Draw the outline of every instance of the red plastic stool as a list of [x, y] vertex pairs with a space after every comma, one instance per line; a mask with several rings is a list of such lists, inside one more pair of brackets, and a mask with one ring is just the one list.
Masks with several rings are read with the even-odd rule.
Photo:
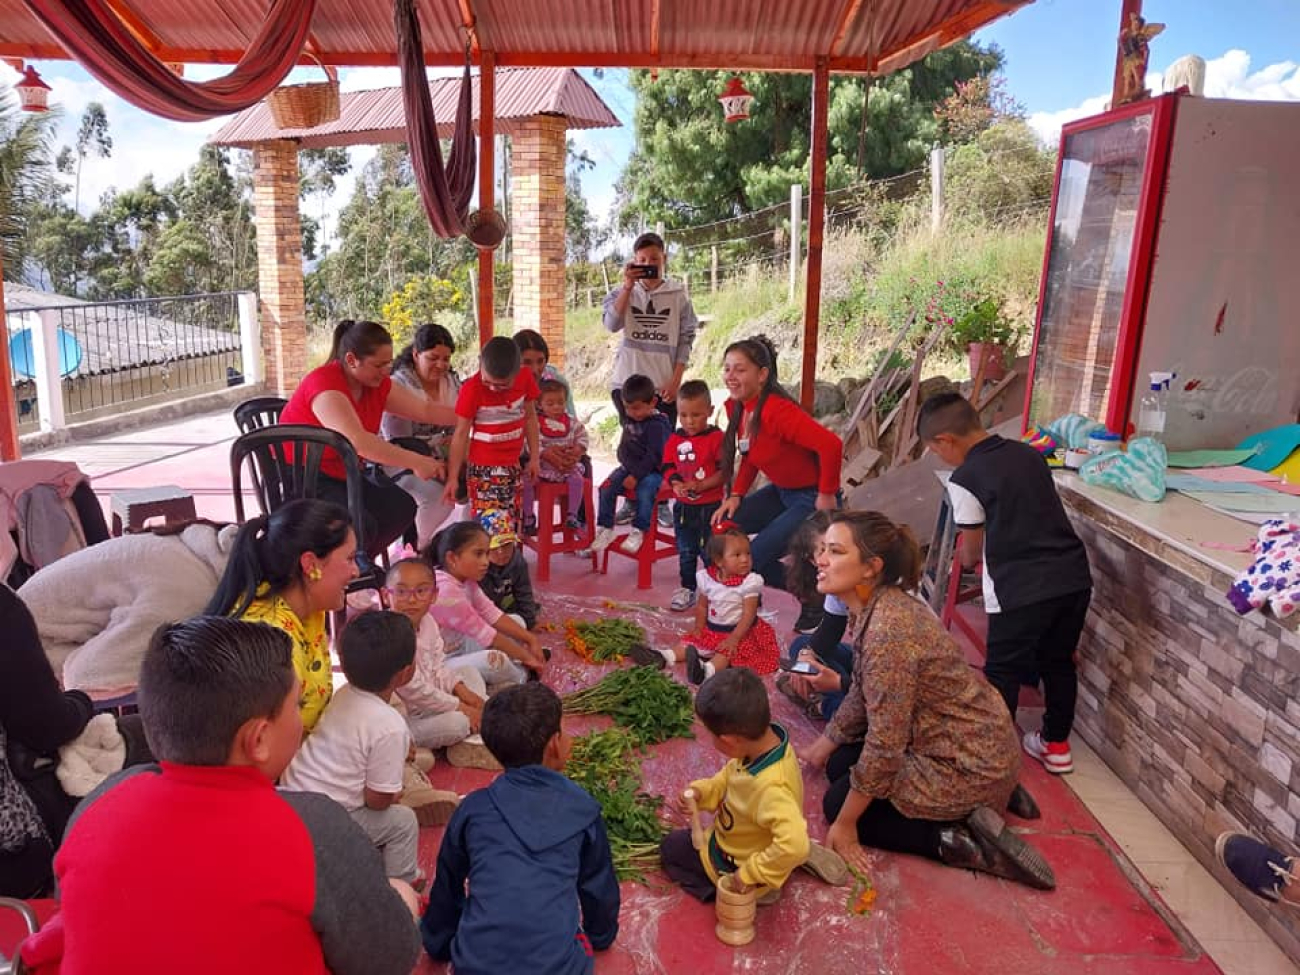
[[[623, 550], [623, 536], [617, 539], [605, 550], [600, 570], [602, 574], [607, 573], [610, 553], [616, 554], [636, 560], [638, 569], [637, 576], [637, 589], [649, 589], [652, 585], [652, 575], [654, 563], [665, 558], [675, 558], [677, 554], [675, 535], [661, 527], [658, 518], [659, 506], [672, 499], [673, 493], [668, 486], [664, 485], [657, 496], [651, 514], [651, 528], [645, 532], [641, 548], [635, 554]], [[626, 496], [634, 505], [636, 501], [635, 492], [627, 492]]]
[[[960, 556], [961, 532], [954, 539], [952, 563], [946, 595], [940, 618], [942, 624], [946, 630], [951, 630], [954, 624], [961, 632], [986, 659], [987, 647], [985, 641], [978, 632], [957, 610], [958, 604], [970, 601], [982, 596], [982, 585], [977, 585], [961, 589], [961, 579], [963, 571]], [[976, 567], [982, 577], [983, 568], [982, 564]]]
[[[588, 520], [582, 530], [567, 528], [565, 521], [570, 514], [577, 514], [568, 511], [567, 484], [563, 482], [552, 482], [539, 479], [536, 484], [537, 512], [537, 532], [535, 536], [523, 535], [523, 543], [537, 554], [537, 581], [544, 582], [549, 581], [549, 562], [552, 554], [579, 551], [590, 547], [594, 536], [594, 521], [595, 513], [593, 483], [589, 476], [584, 482], [583, 501]], [[597, 568], [596, 552], [590, 555], [593, 571]]]

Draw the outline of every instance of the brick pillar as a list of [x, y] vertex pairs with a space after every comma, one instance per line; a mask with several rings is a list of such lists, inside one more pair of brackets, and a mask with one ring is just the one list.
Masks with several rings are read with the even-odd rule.
[[511, 157], [513, 269], [514, 328], [533, 328], [541, 333], [549, 345], [551, 362], [562, 369], [564, 361], [565, 291], [565, 177], [567, 120], [561, 116], [536, 116], [526, 119], [513, 131]]
[[290, 140], [276, 140], [258, 144], [254, 149], [254, 220], [257, 238], [261, 327], [267, 389], [283, 396], [290, 396], [307, 370], [306, 322], [299, 198], [298, 144]]

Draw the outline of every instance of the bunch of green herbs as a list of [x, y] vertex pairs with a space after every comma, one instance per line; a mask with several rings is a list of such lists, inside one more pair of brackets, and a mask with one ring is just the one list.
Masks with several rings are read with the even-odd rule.
[[658, 817], [662, 799], [641, 791], [640, 756], [643, 747], [628, 729], [616, 727], [576, 738], [566, 768], [568, 777], [592, 795], [601, 806], [617, 876], [622, 880], [644, 881], [645, 871], [657, 865], [659, 842], [669, 827]]
[[658, 670], [648, 667], [613, 670], [595, 685], [566, 695], [563, 699], [564, 711], [573, 714], [606, 714], [629, 731], [639, 744], [656, 744], [674, 737], [693, 738], [692, 726], [694, 717], [693, 700], [690, 690]]
[[647, 642], [645, 630], [636, 623], [617, 617], [611, 617], [589, 621], [571, 620], [566, 623], [566, 638], [570, 649], [583, 659], [594, 664], [622, 660], [634, 644]]

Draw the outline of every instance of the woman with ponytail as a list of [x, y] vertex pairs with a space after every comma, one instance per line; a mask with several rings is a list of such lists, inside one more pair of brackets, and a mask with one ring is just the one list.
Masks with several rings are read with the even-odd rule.
[[[730, 519], [752, 538], [753, 568], [769, 586], [785, 589], [785, 568], [781, 561], [795, 532], [813, 511], [836, 509], [841, 475], [842, 444], [839, 438], [809, 416], [778, 382], [776, 349], [766, 336], [760, 335], [730, 344], [724, 354], [723, 377], [730, 396], [727, 408], [729, 422], [722, 448], [722, 470], [731, 490], [713, 517], [714, 525]], [[795, 629], [802, 631], [815, 629], [821, 615], [819, 600], [805, 605]], [[747, 493], [760, 472], [771, 482], [752, 494]]]
[[285, 631], [293, 640], [293, 664], [302, 685], [298, 704], [305, 732], [312, 731], [332, 693], [332, 675], [326, 619], [329, 612], [343, 609], [347, 585], [358, 576], [356, 537], [346, 508], [316, 499], [299, 499], [247, 522], [239, 530], [225, 571], [205, 613], [265, 623]]
[[[335, 327], [329, 362], [307, 373], [280, 415], [281, 424], [303, 424], [331, 429], [347, 438], [361, 458], [390, 467], [411, 470], [419, 479], [442, 481], [446, 473], [445, 461], [393, 445], [379, 435], [384, 412], [431, 425], [455, 425], [454, 410], [390, 379], [394, 346], [389, 332], [377, 322], [344, 320]], [[367, 555], [377, 556], [410, 527], [415, 520], [416, 501], [397, 484], [366, 477], [363, 484], [363, 498]], [[346, 476], [341, 458], [327, 450], [321, 465], [320, 497], [347, 505]]]
[[811, 767], [824, 768], [830, 782], [822, 806], [830, 825], [825, 844], [859, 868], [867, 864], [863, 846], [921, 856], [949, 865], [986, 872], [1042, 889], [1055, 887], [1053, 872], [1040, 853], [1009, 829], [1001, 816], [1016, 788], [1020, 762], [1020, 742], [999, 694], [970, 668], [962, 652], [928, 606], [912, 595], [922, 572], [922, 557], [911, 531], [876, 512], [836, 512], [816, 558], [818, 591], [842, 599], [851, 613], [847, 637], [854, 649], [852, 685], [822, 736], [802, 756]]

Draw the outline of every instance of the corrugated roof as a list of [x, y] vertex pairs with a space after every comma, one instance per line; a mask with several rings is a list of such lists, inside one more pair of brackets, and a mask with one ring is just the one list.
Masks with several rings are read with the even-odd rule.
[[[815, 57], [828, 56], [831, 70], [858, 72], [894, 68], [970, 33], [1033, 0], [543, 0], [418, 0], [428, 64], [457, 64], [463, 61], [462, 9], [473, 13], [479, 46], [494, 52], [498, 66], [596, 66], [725, 68], [752, 70], [811, 70]], [[270, 4], [265, 0], [131, 0], [124, 3], [158, 42], [157, 54], [166, 62], [233, 63], [239, 59]], [[312, 45], [326, 63], [341, 66], [390, 65], [397, 63], [391, 0], [318, 0], [311, 31]], [[66, 55], [20, 0], [0, 0], [0, 56], [65, 59]]]
[[[214, 144], [246, 148], [270, 139], [296, 139], [303, 149], [406, 141], [407, 135], [400, 87], [341, 94], [339, 119], [311, 129], [279, 129], [264, 103], [237, 114], [209, 140]], [[564, 68], [500, 69], [496, 74], [496, 133], [510, 134], [519, 120], [538, 115], [564, 115], [571, 129], [618, 127], [621, 123], [590, 85], [575, 70]], [[447, 138], [452, 135], [460, 78], [440, 78], [430, 82], [435, 117], [439, 120], [439, 134]], [[479, 112], [479, 77], [473, 76], [473, 112], [476, 131]]]

